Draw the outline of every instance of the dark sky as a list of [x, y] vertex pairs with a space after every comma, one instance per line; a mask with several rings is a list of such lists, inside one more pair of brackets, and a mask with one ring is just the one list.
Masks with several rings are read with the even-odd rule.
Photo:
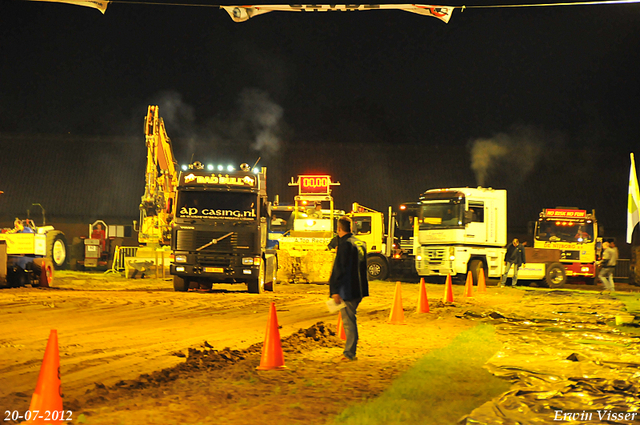
[[[143, 147], [142, 120], [149, 104], [158, 104], [179, 161], [185, 162], [193, 155], [204, 162], [215, 159], [216, 144], [235, 143], [247, 156], [227, 159], [240, 162], [261, 156], [263, 165], [278, 166], [279, 151], [300, 143], [321, 147], [359, 146], [363, 149], [410, 145], [425, 152], [458, 146], [460, 158], [442, 166], [466, 168], [460, 174], [474, 177], [451, 181], [450, 185], [505, 187], [513, 193], [544, 178], [548, 188], [566, 194], [592, 192], [618, 195], [622, 198], [569, 198], [566, 202], [600, 210], [615, 208], [615, 227], [624, 228], [629, 153], [637, 146], [640, 123], [638, 63], [640, 54], [640, 4], [619, 5], [455, 10], [449, 23], [401, 11], [377, 11], [310, 13], [274, 12], [235, 24], [223, 9], [110, 3], [105, 15], [94, 9], [64, 4], [0, 0], [0, 134], [138, 137]], [[415, 162], [415, 155], [407, 155], [406, 165], [418, 175], [433, 164]], [[601, 163], [600, 154], [620, 153], [614, 163]], [[363, 169], [372, 165], [354, 158], [353, 169]], [[534, 210], [547, 206], [545, 199], [538, 199]], [[278, 176], [277, 181], [285, 184], [291, 176]], [[437, 182], [424, 181], [424, 191]], [[568, 156], [579, 152], [579, 162]]]

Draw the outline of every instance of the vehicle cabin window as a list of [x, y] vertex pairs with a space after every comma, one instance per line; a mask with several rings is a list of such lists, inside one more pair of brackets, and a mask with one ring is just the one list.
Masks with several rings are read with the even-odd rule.
[[371, 233], [371, 217], [358, 217], [353, 220], [354, 228], [354, 232], [352, 232], [356, 235], [369, 234]]
[[484, 204], [480, 202], [470, 202], [469, 205], [469, 209], [472, 213], [472, 217], [471, 222], [478, 222], [483, 223], [484, 221]]

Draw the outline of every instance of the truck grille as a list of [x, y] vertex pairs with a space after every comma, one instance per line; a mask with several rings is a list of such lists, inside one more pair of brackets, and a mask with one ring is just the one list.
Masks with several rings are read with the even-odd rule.
[[428, 262], [431, 263], [439, 264], [443, 262], [445, 258], [445, 250], [443, 249], [426, 249], [425, 252], [425, 256]]
[[[213, 252], [232, 252], [236, 251], [247, 252], [253, 252], [255, 245], [255, 238], [253, 233], [243, 233], [233, 232], [233, 234], [220, 240], [216, 243], [212, 244], [198, 251], [202, 253]], [[181, 251], [195, 251], [199, 248], [209, 243], [214, 239], [219, 239], [230, 232], [224, 231], [205, 231], [183, 230], [178, 230], [176, 240], [176, 250]]]
[[233, 265], [233, 256], [223, 255], [217, 255], [198, 253], [197, 256], [197, 263], [203, 266], [210, 266], [227, 268]]

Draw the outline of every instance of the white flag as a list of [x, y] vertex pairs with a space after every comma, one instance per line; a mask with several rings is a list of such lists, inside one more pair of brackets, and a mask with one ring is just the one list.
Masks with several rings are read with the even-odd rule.
[[274, 11], [315, 12], [340, 11], [386, 10], [401, 10], [422, 15], [436, 17], [447, 24], [455, 7], [413, 4], [379, 4], [341, 5], [333, 4], [329, 5], [309, 4], [307, 5], [301, 4], [299, 5], [264, 5], [242, 6], [219, 6], [228, 12], [233, 21], [238, 22], [243, 22], [255, 16]]
[[100, 10], [104, 14], [108, 5], [109, 1], [91, 0], [33, 0], [36, 1], [42, 1], [58, 3], [72, 4], [76, 5], [89, 7], [94, 8]]
[[640, 221], [640, 214], [639, 210], [640, 202], [640, 194], [635, 165], [634, 155], [632, 152], [630, 155], [631, 160], [629, 184], [628, 199], [627, 224], [627, 233], [626, 242], [631, 245], [633, 231], [635, 227]]

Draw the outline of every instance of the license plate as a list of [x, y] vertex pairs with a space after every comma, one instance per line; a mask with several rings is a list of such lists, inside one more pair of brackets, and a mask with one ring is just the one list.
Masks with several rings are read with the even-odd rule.
[[223, 268], [215, 267], [205, 267], [204, 270], [205, 272], [210, 273], [223, 273], [224, 271], [224, 269]]

